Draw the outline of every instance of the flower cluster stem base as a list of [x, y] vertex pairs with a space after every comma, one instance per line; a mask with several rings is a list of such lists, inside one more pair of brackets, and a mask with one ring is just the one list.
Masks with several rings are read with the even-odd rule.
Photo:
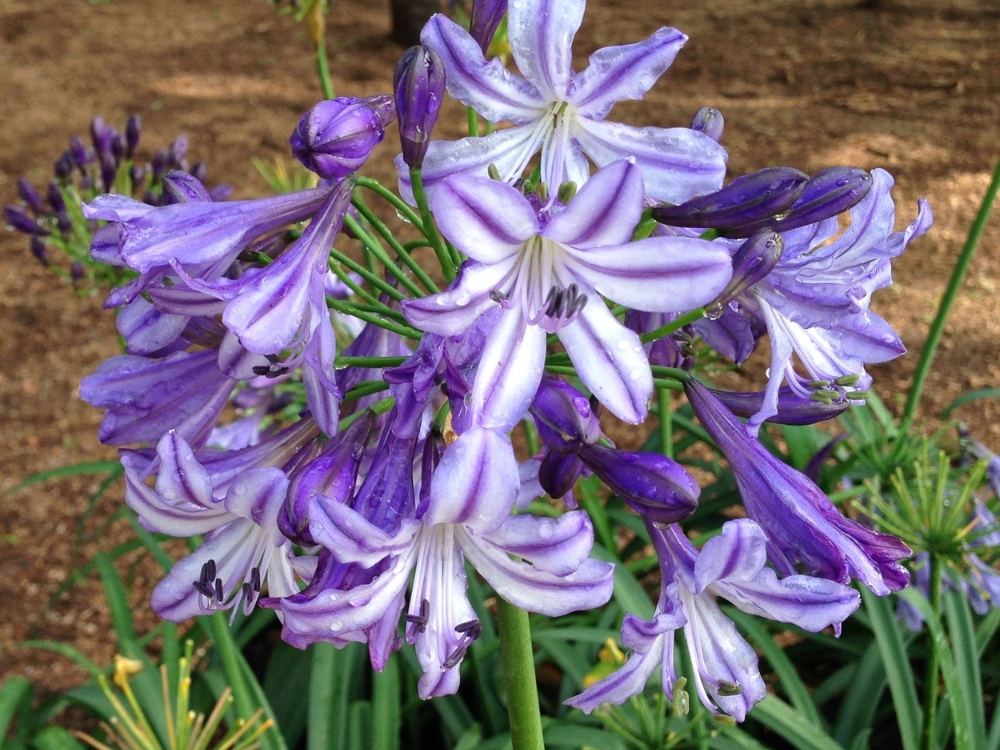
[[[938, 700], [939, 663], [938, 652], [933, 637], [928, 637], [927, 667], [924, 694], [923, 723], [920, 746], [922, 750], [936, 750], [936, 712]], [[937, 616], [941, 612], [942, 572], [941, 563], [932, 551], [929, 556], [929, 601], [932, 612]]]
[[503, 673], [511, 730], [513, 750], [544, 750], [543, 738], [528, 613], [498, 597], [497, 602], [498, 621], [501, 646]]

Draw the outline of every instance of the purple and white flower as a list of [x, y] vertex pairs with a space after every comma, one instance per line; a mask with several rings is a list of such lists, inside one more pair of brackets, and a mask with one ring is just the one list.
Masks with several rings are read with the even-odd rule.
[[[511, 182], [520, 177], [534, 155], [541, 151], [541, 178], [554, 192], [564, 180], [581, 184], [589, 178], [588, 158], [599, 168], [626, 157], [634, 159], [644, 178], [646, 196], [676, 204], [720, 188], [725, 173], [726, 151], [707, 135], [687, 128], [637, 128], [604, 120], [616, 102], [642, 98], [672, 62], [687, 37], [675, 29], [662, 27], [644, 42], [600, 49], [591, 56], [587, 70], [576, 74], [572, 68], [572, 42], [584, 16], [585, 0], [527, 0], [509, 5], [508, 32], [513, 57], [523, 78], [508, 72], [497, 58], [487, 62], [479, 41], [443, 15], [433, 16], [420, 38], [444, 60], [449, 93], [493, 123], [509, 122], [514, 125], [481, 138], [472, 137], [453, 142], [432, 142], [423, 163], [423, 179], [429, 191], [451, 174], [466, 173], [485, 176], [490, 164], [495, 165], [504, 181]], [[397, 159], [401, 194], [411, 199], [408, 170], [401, 159]]]

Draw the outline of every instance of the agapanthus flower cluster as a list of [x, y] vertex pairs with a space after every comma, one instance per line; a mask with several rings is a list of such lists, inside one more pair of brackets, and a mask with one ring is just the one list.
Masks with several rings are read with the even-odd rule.
[[[134, 115], [127, 120], [124, 132], [118, 131], [99, 116], [91, 121], [89, 146], [80, 136], [71, 136], [70, 146], [55, 163], [52, 177], [43, 194], [26, 178], [17, 179], [17, 188], [21, 203], [4, 206], [4, 221], [9, 228], [29, 236], [32, 255], [40, 263], [77, 283], [87, 279], [116, 285], [122, 282], [123, 274], [90, 256], [91, 236], [98, 226], [81, 215], [81, 204], [101, 194], [120, 193], [137, 196], [150, 206], [167, 205], [176, 199], [162, 179], [170, 171], [184, 171], [204, 184], [208, 169], [202, 161], [191, 165], [188, 159], [188, 137], [182, 133], [166, 148], [157, 149], [148, 163], [140, 160], [138, 151], [142, 132], [140, 117]], [[54, 247], [71, 262], [68, 270], [53, 265], [50, 250]], [[221, 185], [210, 191], [214, 200], [224, 200], [231, 194], [231, 186]]]
[[[905, 544], [845, 517], [810, 479], [771, 455], [756, 439], [763, 422], [811, 423], [829, 418], [863, 398], [870, 379], [863, 367], [901, 354], [900, 338], [869, 308], [872, 292], [890, 283], [890, 261], [931, 225], [926, 204], [903, 232], [896, 232], [889, 174], [840, 167], [809, 176], [792, 169], [763, 170], [727, 184], [722, 115], [710, 107], [695, 113], [690, 127], [637, 127], [608, 120], [615, 102], [643, 97], [670, 65], [687, 38], [676, 29], [660, 28], [643, 42], [596, 51], [582, 73], [572, 68], [572, 42], [583, 18], [584, 0], [521, 0], [508, 8], [508, 34], [519, 76], [485, 53], [504, 4], [476, 2], [472, 35], [442, 15], [434, 17], [396, 70], [393, 94], [325, 100], [305, 114], [291, 136], [292, 153], [321, 179], [317, 188], [257, 199], [219, 202], [194, 174], [173, 170], [162, 177], [169, 205], [154, 206], [119, 193], [96, 196], [83, 209], [89, 219], [105, 222], [94, 236], [92, 257], [136, 274], [109, 296], [126, 349], [82, 381], [81, 396], [106, 412], [99, 437], [123, 450], [128, 502], [146, 528], [176, 537], [205, 536], [200, 548], [175, 566], [153, 594], [153, 608], [172, 621], [218, 610], [274, 609], [290, 644], [365, 642], [376, 670], [405, 643], [417, 648], [422, 698], [456, 692], [466, 651], [482, 631], [483, 603], [469, 601], [467, 575], [479, 575], [506, 602], [550, 617], [600, 607], [612, 596], [612, 566], [590, 558], [595, 533], [587, 513], [576, 508], [572, 489], [579, 476], [595, 475], [644, 520], [660, 563], [661, 591], [653, 620], [625, 617], [621, 641], [633, 651], [623, 669], [569, 702], [586, 710], [639, 693], [658, 668], [668, 697], [676, 681], [674, 633], [685, 631], [699, 697], [710, 709], [740, 719], [765, 693], [754, 653], [715, 603], [720, 596], [747, 612], [817, 630], [838, 625], [859, 605], [853, 579], [882, 595], [907, 585]], [[664, 455], [619, 449], [601, 431], [602, 410], [632, 424], [646, 420], [656, 387], [685, 390], [699, 420], [732, 466], [748, 514], [699, 548], [679, 526], [698, 506], [699, 484], [680, 464]], [[765, 336], [773, 352], [768, 383], [759, 393], [730, 393], [705, 387], [686, 352], [697, 338], [739, 365]], [[445, 89], [498, 129], [456, 141], [431, 139]], [[399, 196], [357, 173], [395, 119], [400, 135]], [[365, 201], [373, 195], [410, 223], [398, 239]], [[536, 456], [516, 451], [512, 435], [522, 430], [541, 439]], [[546, 497], [564, 512], [556, 518], [533, 515], [531, 502]]]

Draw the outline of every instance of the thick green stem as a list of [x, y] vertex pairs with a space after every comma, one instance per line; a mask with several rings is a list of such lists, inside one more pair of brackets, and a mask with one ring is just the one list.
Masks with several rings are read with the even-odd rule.
[[[927, 667], [924, 690], [923, 724], [921, 736], [921, 750], [936, 750], [935, 726], [938, 697], [939, 662], [937, 650], [933, 639], [928, 636]], [[940, 561], [935, 553], [931, 551], [928, 556], [929, 574], [929, 599], [931, 610], [935, 615], [940, 613], [941, 607], [941, 596], [943, 572]]]
[[1000, 189], [1000, 162], [998, 162], [991, 182], [984, 196], [978, 213], [970, 228], [968, 235], [960, 255], [954, 267], [947, 287], [940, 301], [936, 315], [921, 353], [908, 394], [899, 431], [899, 435], [907, 435], [912, 425], [925, 383], [952, 307], [984, 230], [993, 204]]
[[498, 621], [504, 682], [507, 700], [513, 750], [544, 750], [543, 737], [528, 614], [497, 596]]
[[423, 185], [421, 169], [412, 167], [410, 169], [412, 193], [420, 211], [424, 233], [431, 244], [438, 258], [446, 282], [452, 281], [456, 276], [456, 269], [453, 263], [451, 254], [438, 233], [431, 214]]
[[362, 176], [357, 176], [357, 185], [373, 192], [381, 197], [391, 204], [403, 220], [408, 222], [413, 225], [424, 235], [424, 232], [422, 220], [418, 214], [407, 204], [390, 190], [382, 185], [378, 181], [368, 177]]
[[348, 215], [344, 219], [344, 223], [362, 243], [369, 256], [376, 258], [399, 282], [403, 286], [415, 296], [420, 298], [425, 293], [405, 272], [394, 263], [376, 237], [367, 232], [358, 222]]

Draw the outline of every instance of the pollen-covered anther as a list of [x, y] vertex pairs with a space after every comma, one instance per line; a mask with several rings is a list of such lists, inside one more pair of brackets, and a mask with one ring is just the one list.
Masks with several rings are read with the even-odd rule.
[[426, 631], [429, 620], [430, 611], [429, 610], [429, 601], [425, 599], [420, 603], [419, 615], [407, 614], [404, 619], [415, 626], [416, 631], [422, 633]]

